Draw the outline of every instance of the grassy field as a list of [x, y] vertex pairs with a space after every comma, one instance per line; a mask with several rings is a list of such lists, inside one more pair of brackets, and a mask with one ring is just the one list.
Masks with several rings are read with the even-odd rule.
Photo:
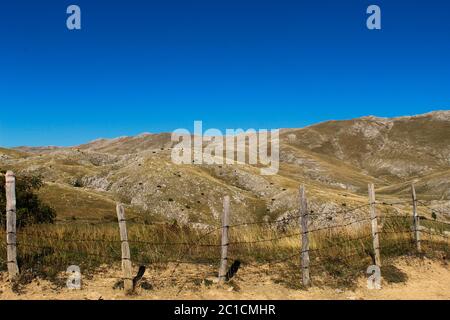
[[[100, 265], [118, 265], [121, 260], [119, 231], [117, 223], [111, 222], [83, 223], [75, 221], [71, 223], [48, 225], [36, 225], [18, 231], [18, 261], [23, 277], [28, 280], [37, 277], [53, 280], [57, 283], [58, 275], [66, 270], [69, 265], [78, 265], [86, 272], [94, 274]], [[167, 223], [146, 224], [130, 222], [128, 228], [132, 260], [134, 265], [158, 266], [162, 268], [169, 264], [187, 263], [205, 265], [216, 268], [220, 260], [220, 226], [212, 227], [208, 230], [199, 230]], [[369, 220], [359, 221], [342, 224], [338, 227], [324, 229], [311, 227], [310, 244], [311, 274], [317, 285], [323, 284], [339, 287], [352, 287], [358, 276], [364, 274], [368, 266], [373, 264], [372, 241]], [[271, 224], [252, 224], [250, 225], [235, 225], [230, 228], [229, 263], [238, 260], [245, 266], [268, 266], [271, 272], [279, 273], [280, 283], [288, 287], [300, 288], [301, 271], [300, 265], [301, 237], [299, 228], [295, 227], [283, 229]], [[389, 260], [402, 256], [425, 255], [431, 258], [449, 257], [449, 238], [423, 233], [423, 254], [416, 251], [409, 217], [384, 216], [379, 219], [382, 230], [380, 236], [380, 242], [383, 265], [387, 276], [395, 277], [395, 272], [389, 269]], [[2, 233], [0, 245], [0, 259], [6, 258], [5, 233]], [[438, 222], [426, 222], [432, 224], [435, 233], [441, 233], [447, 226], [438, 229]], [[5, 262], [1, 268], [5, 269]]]

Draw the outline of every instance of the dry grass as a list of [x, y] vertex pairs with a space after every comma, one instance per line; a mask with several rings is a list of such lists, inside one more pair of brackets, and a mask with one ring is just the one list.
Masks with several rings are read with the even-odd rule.
[[[50, 279], [56, 279], [58, 273], [65, 271], [69, 265], [77, 265], [86, 271], [94, 272], [102, 264], [116, 265], [121, 259], [119, 234], [117, 223], [75, 223], [68, 224], [38, 225], [18, 231], [18, 261], [23, 273]], [[209, 230], [198, 230], [174, 224], [163, 223], [150, 225], [129, 223], [129, 235], [131, 252], [133, 263], [137, 265], [163, 266], [179, 261], [213, 266], [218, 264], [220, 256], [220, 227]], [[365, 221], [341, 228], [337, 228], [312, 232], [310, 238], [311, 273], [316, 285], [338, 286], [353, 287], [358, 276], [364, 274], [367, 267], [372, 264], [372, 242], [369, 222]], [[276, 280], [287, 287], [299, 287], [301, 273], [299, 272], [301, 243], [299, 229], [294, 227], [283, 231], [269, 225], [249, 225], [230, 228], [230, 244], [229, 248], [230, 264], [234, 260], [240, 260], [244, 266], [249, 265], [259, 266], [262, 273], [276, 273]], [[400, 256], [417, 255], [411, 233], [409, 219], [391, 217], [381, 219], [382, 231], [380, 238], [382, 259], [388, 271], [390, 260]], [[447, 257], [449, 252], [448, 239], [424, 234], [423, 246], [425, 254], [430, 257], [442, 256]], [[4, 235], [0, 233], [0, 257], [6, 257]]]

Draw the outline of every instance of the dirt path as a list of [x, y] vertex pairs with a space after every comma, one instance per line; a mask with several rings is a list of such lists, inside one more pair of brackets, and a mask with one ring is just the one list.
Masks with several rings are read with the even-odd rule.
[[212, 282], [214, 272], [210, 267], [203, 268], [198, 266], [186, 265], [181, 267], [180, 271], [185, 276], [185, 280], [173, 280], [170, 268], [147, 270], [145, 279], [153, 288], [145, 290], [139, 287], [136, 295], [129, 297], [124, 296], [123, 290], [113, 290], [112, 288], [120, 276], [120, 270], [109, 270], [105, 268], [94, 275], [92, 279], [83, 278], [83, 289], [74, 291], [64, 288], [58, 288], [50, 282], [42, 280], [34, 280], [29, 284], [24, 286], [21, 294], [14, 293], [5, 273], [0, 274], [0, 300], [13, 299], [299, 299], [349, 299], [353, 300], [364, 299], [441, 299], [450, 300], [450, 268], [447, 263], [438, 261], [414, 259], [400, 259], [395, 262], [395, 266], [408, 277], [405, 283], [388, 283], [384, 280], [382, 290], [368, 290], [366, 286], [366, 279], [361, 278], [357, 281], [355, 290], [346, 290], [314, 287], [308, 290], [292, 289], [275, 281], [270, 276], [270, 269], [264, 270], [267, 276], [261, 275], [261, 267], [257, 272], [252, 268], [243, 268], [232, 284], [221, 287]]

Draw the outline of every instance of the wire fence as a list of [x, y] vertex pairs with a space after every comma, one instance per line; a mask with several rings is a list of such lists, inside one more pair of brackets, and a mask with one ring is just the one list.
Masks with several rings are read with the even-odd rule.
[[[303, 258], [306, 251], [311, 257], [311, 261], [308, 265], [308, 270], [322, 272], [336, 267], [336, 261], [346, 268], [351, 264], [355, 264], [358, 272], [364, 271], [359, 265], [375, 264], [373, 238], [379, 235], [381, 251], [385, 258], [406, 253], [418, 253], [414, 245], [418, 240], [424, 245], [422, 254], [443, 251], [448, 253], [450, 223], [432, 214], [437, 213], [443, 217], [449, 217], [450, 213], [442, 209], [437, 209], [422, 201], [417, 201], [418, 208], [426, 210], [416, 216], [429, 224], [420, 227], [415, 225], [414, 214], [398, 214], [408, 203], [412, 206], [411, 199], [392, 202], [379, 201], [334, 211], [335, 216], [351, 214], [358, 211], [358, 215], [348, 221], [318, 225], [316, 218], [329, 214], [310, 211], [272, 221], [250, 221], [222, 226], [212, 227], [204, 232], [157, 224], [150, 225], [149, 228], [162, 228], [149, 232], [141, 225], [137, 231], [130, 224], [129, 237], [126, 241], [130, 245], [131, 261], [137, 266], [147, 266], [173, 264], [169, 277], [175, 277], [180, 265], [187, 264], [205, 265], [212, 275], [222, 257], [219, 252], [225, 245], [230, 253], [225, 257], [229, 262], [238, 261], [245, 267], [272, 267], [276, 265], [292, 264], [299, 273], [304, 272]], [[16, 246], [18, 251], [18, 262], [21, 269], [39, 269], [48, 270], [48, 264], [54, 264], [56, 271], [63, 272], [60, 267], [76, 264], [88, 266], [90, 261], [97, 266], [102, 263], [116, 263], [123, 259], [122, 245], [124, 241], [112, 225], [83, 227], [83, 237], [75, 236], [79, 231], [69, 226], [37, 226], [18, 230]], [[295, 221], [309, 217], [308, 230], [303, 230]], [[230, 233], [230, 241], [224, 243], [219, 240], [224, 228]], [[309, 238], [310, 247], [306, 250], [302, 249], [302, 238], [306, 233]], [[371, 217], [367, 213], [373, 204], [381, 214]], [[3, 232], [0, 243], [1, 253], [7, 246]], [[380, 229], [373, 230], [373, 220], [380, 222]], [[0, 263], [6, 267], [7, 261], [3, 259], [4, 251], [0, 259]], [[285, 224], [291, 225], [286, 229], [281, 229], [276, 227]], [[417, 231], [423, 238], [419, 240], [415, 238]]]

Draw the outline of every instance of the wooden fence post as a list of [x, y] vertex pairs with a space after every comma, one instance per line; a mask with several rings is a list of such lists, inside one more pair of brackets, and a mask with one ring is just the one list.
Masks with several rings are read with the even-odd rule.
[[19, 270], [17, 262], [16, 235], [16, 204], [15, 181], [15, 174], [11, 171], [7, 171], [5, 178], [6, 186], [5, 184], [6, 198], [6, 225], [7, 257], [7, 265], [9, 276], [11, 279], [19, 274]]
[[369, 199], [370, 209], [371, 225], [373, 241], [373, 246], [375, 258], [375, 265], [379, 267], [381, 267], [380, 245], [379, 244], [379, 234], [378, 223], [377, 219], [376, 208], [375, 191], [374, 184], [369, 184], [368, 187]]
[[229, 219], [230, 203], [230, 199], [229, 195], [224, 197], [223, 206], [222, 228], [221, 247], [221, 260], [219, 272], [219, 283], [225, 282], [226, 278], [227, 269], [228, 263], [228, 256], [227, 258], [228, 251], [229, 239], [228, 235], [229, 227]]
[[132, 271], [130, 251], [128, 240], [126, 223], [125, 214], [124, 208], [122, 204], [117, 204], [116, 208], [119, 226], [120, 231], [121, 245], [122, 262], [122, 266], [124, 285], [124, 289], [127, 293], [131, 293], [133, 290], [133, 284]]
[[310, 266], [309, 249], [309, 242], [308, 221], [309, 216], [307, 204], [307, 200], [305, 191], [305, 187], [302, 185], [299, 191], [299, 199], [300, 209], [299, 211], [302, 240], [301, 262], [302, 268], [302, 282], [305, 287], [310, 287], [310, 269], [309, 264]]
[[420, 219], [417, 212], [417, 200], [415, 188], [414, 184], [411, 185], [411, 186], [413, 205], [413, 217], [414, 231], [416, 244], [418, 252], [421, 252], [421, 248], [420, 229]]

